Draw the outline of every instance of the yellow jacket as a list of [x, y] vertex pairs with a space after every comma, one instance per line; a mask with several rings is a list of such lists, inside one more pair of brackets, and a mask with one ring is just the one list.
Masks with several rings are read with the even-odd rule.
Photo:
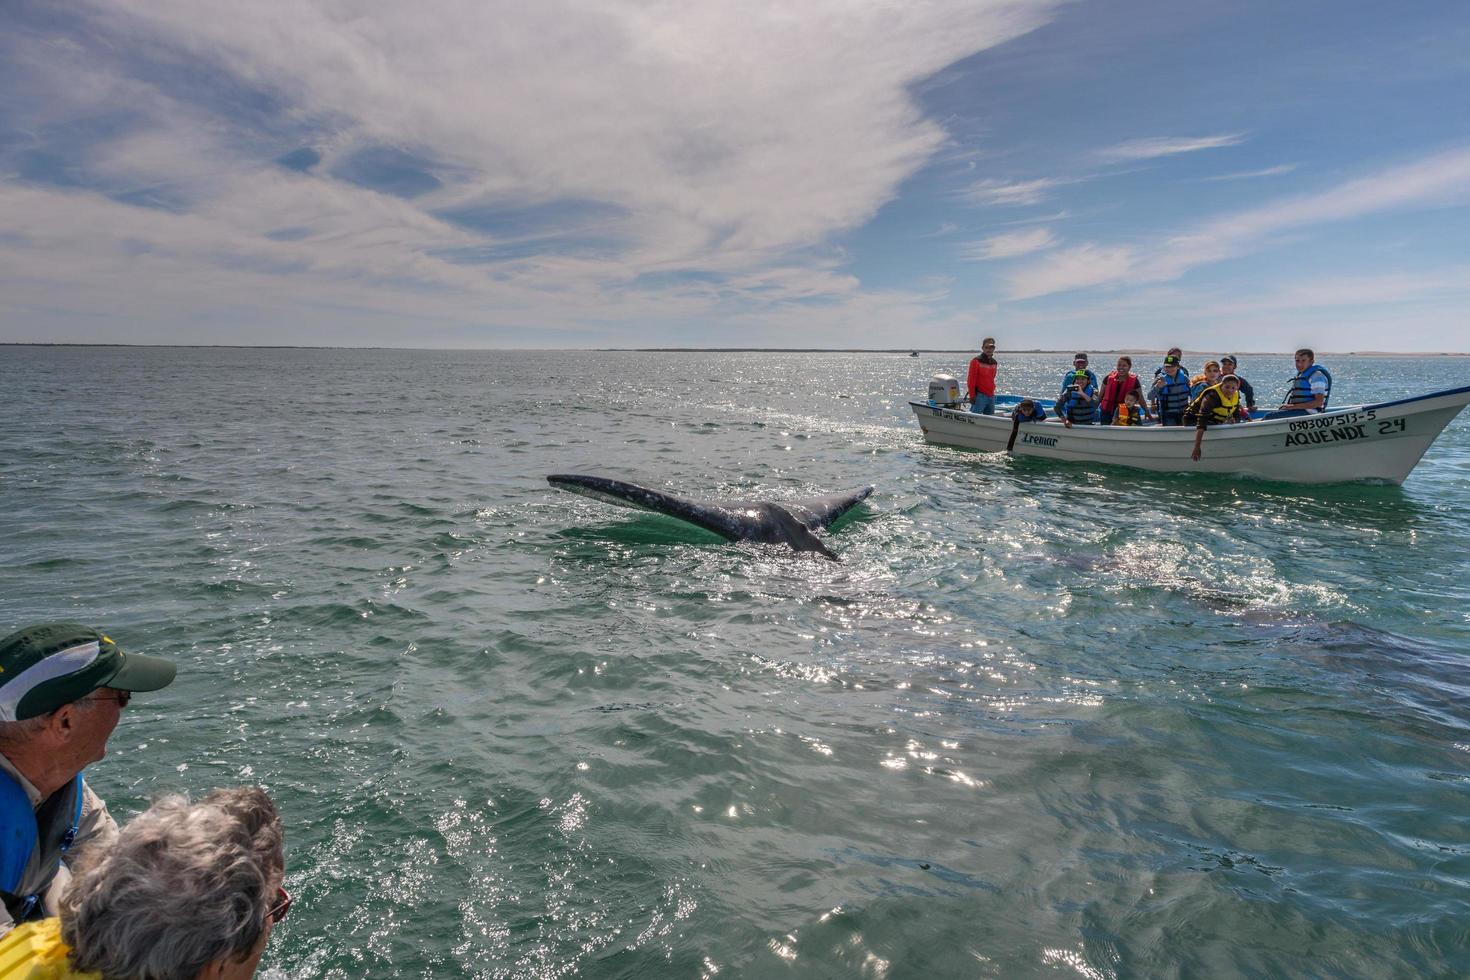
[[61, 940], [59, 919], [54, 917], [19, 925], [0, 939], [0, 980], [102, 980], [102, 974], [93, 971], [82, 972], [72, 969], [68, 959], [69, 947]]

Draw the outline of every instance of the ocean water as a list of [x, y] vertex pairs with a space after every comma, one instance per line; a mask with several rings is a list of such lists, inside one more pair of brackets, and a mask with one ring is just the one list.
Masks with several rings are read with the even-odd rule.
[[[935, 370], [964, 371], [959, 355], [548, 353], [6, 347], [0, 359], [0, 630], [62, 617], [104, 626], [126, 647], [175, 659], [180, 679], [165, 692], [136, 698], [90, 779], [123, 818], [160, 791], [260, 782], [287, 818], [292, 913], [266, 953], [267, 977], [1458, 977], [1470, 971], [1470, 418], [1457, 418], [1404, 486], [1298, 487], [1012, 459], [924, 446], [907, 404]], [[720, 539], [672, 521], [549, 490], [543, 476], [564, 470], [616, 476], [691, 495], [785, 498], [874, 484], [872, 502], [826, 537], [841, 563]], [[1330, 358], [1340, 404], [1463, 385], [1470, 360]], [[1057, 388], [1067, 355], [1003, 355], [1001, 387], [1046, 396]], [[1241, 370], [1268, 401], [1286, 384], [1287, 359], [1244, 356]]]

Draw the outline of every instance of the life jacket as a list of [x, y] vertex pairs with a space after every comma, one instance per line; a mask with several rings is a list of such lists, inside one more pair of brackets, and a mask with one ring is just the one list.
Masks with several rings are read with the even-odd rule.
[[102, 973], [90, 971], [78, 971], [72, 968], [68, 957], [71, 950], [61, 938], [59, 918], [52, 917], [19, 925], [0, 939], [0, 980], [102, 980]]
[[1311, 380], [1314, 373], [1319, 373], [1326, 379], [1327, 389], [1321, 410], [1325, 411], [1330, 400], [1332, 381], [1330, 373], [1322, 366], [1314, 363], [1294, 377], [1285, 402], [1292, 405], [1310, 403], [1316, 397], [1312, 391]]
[[1142, 394], [1137, 376], [1130, 373], [1124, 378], [1120, 379], [1115, 369], [1104, 381], [1099, 406], [1101, 411], [1105, 413], [1122, 406], [1125, 398], [1129, 391], [1138, 390]]
[[1233, 396], [1227, 396], [1220, 383], [1203, 390], [1190, 404], [1186, 409], [1183, 417], [1186, 424], [1195, 425], [1200, 421], [1200, 413], [1206, 398], [1212, 391], [1218, 395], [1218, 402], [1211, 407], [1209, 415], [1205, 421], [1207, 425], [1221, 424], [1226, 423], [1237, 416], [1240, 403], [1239, 391]]
[[[60, 867], [63, 857], [74, 843], [79, 827], [84, 796], [81, 773], [46, 799], [38, 809], [33, 808], [25, 791], [9, 772], [0, 768], [0, 895], [13, 921], [20, 923], [43, 916], [42, 899]], [[35, 873], [27, 875], [33, 853], [40, 850]]]
[[999, 364], [994, 359], [989, 363], [984, 362], [978, 355], [970, 363], [967, 380], [968, 394], [972, 399], [976, 393], [992, 396], [996, 393], [995, 388], [996, 376]]
[[1142, 424], [1142, 407], [1128, 405], [1124, 403], [1117, 407], [1113, 425], [1136, 426]]
[[1063, 400], [1058, 402], [1057, 410], [1060, 417], [1071, 420], [1075, 424], [1093, 424], [1097, 414], [1097, 407], [1096, 402], [1082, 399], [1074, 392], [1069, 391]]
[[1191, 384], [1186, 374], [1181, 370], [1171, 378], [1166, 372], [1160, 375], [1162, 385], [1155, 394], [1159, 415], [1180, 415], [1190, 403]]

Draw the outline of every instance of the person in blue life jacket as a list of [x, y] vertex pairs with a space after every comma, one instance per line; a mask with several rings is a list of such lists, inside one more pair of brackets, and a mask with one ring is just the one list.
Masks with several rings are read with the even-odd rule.
[[1189, 377], [1180, 364], [1178, 355], [1169, 354], [1166, 358], [1160, 373], [1155, 379], [1149, 397], [1154, 413], [1158, 418], [1161, 426], [1179, 426], [1183, 424], [1183, 415], [1190, 402], [1191, 383]]
[[1079, 370], [1072, 375], [1070, 387], [1064, 389], [1055, 406], [1056, 415], [1062, 419], [1065, 426], [1069, 428], [1077, 424], [1090, 425], [1096, 423], [1098, 416], [1098, 400], [1095, 379], [1090, 377], [1090, 372]]
[[1187, 366], [1182, 363], [1182, 349], [1178, 347], [1172, 347], [1166, 352], [1164, 363], [1156, 369], [1153, 376], [1155, 385], [1164, 374], [1170, 357], [1174, 358], [1180, 369], [1186, 376], [1190, 376]]
[[159, 690], [171, 683], [177, 670], [171, 662], [122, 651], [110, 637], [85, 626], [63, 622], [26, 627], [0, 640], [0, 900], [0, 936], [19, 923], [57, 914], [57, 900], [70, 875], [66, 867], [86, 846], [109, 846], [119, 831], [104, 802], [89, 787], [81, 773], [86, 766], [105, 757], [107, 743], [133, 693]]
[[1233, 375], [1238, 379], [1240, 396], [1248, 412], [1254, 412], [1256, 408], [1253, 385], [1238, 373], [1238, 359], [1233, 355], [1227, 354], [1220, 357], [1219, 362], [1222, 375]]
[[1087, 376], [1088, 382], [1095, 391], [1101, 391], [1098, 376], [1088, 368], [1089, 358], [1085, 352], [1079, 352], [1074, 355], [1073, 368], [1065, 372], [1062, 378], [1058, 401], [1066, 397], [1074, 382], [1074, 375], [1080, 371]]
[[1021, 400], [1011, 414], [1011, 419], [1022, 422], [1044, 422], [1048, 419], [1045, 410], [1033, 399], [1028, 398]]
[[1298, 372], [1292, 379], [1284, 402], [1267, 418], [1278, 418], [1322, 412], [1326, 410], [1330, 398], [1332, 383], [1331, 375], [1323, 366], [1316, 364], [1314, 352], [1308, 348], [1302, 348], [1295, 352], [1295, 365]]

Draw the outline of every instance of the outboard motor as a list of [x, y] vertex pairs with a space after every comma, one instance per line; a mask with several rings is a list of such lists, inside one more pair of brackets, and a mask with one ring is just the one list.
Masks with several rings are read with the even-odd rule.
[[937, 374], [930, 379], [928, 399], [930, 404], [937, 407], [953, 408], [959, 405], [962, 400], [961, 389], [955, 377], [947, 374]]

